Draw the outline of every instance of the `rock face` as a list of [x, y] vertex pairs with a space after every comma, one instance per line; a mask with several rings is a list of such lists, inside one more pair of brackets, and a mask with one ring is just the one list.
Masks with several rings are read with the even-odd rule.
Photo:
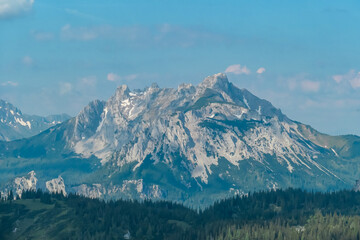
[[[240, 162], [251, 159], [271, 169], [265, 158], [272, 156], [291, 173], [296, 169], [314, 169], [330, 176], [337, 177], [315, 160], [321, 151], [317, 146], [308, 141], [299, 133], [297, 124], [289, 119], [267, 101], [257, 98], [246, 90], [241, 90], [232, 85], [224, 74], [217, 74], [207, 78], [196, 87], [189, 85], [182, 85], [177, 89], [161, 89], [155, 86], [141, 91], [131, 92], [126, 86], [122, 86], [117, 89], [116, 93], [104, 106], [102, 113], [98, 110], [93, 112], [100, 114], [98, 125], [91, 127], [95, 130], [91, 135], [77, 130], [71, 140], [74, 151], [82, 156], [87, 157], [94, 155], [101, 159], [102, 164], [110, 163], [120, 168], [124, 165], [134, 163], [133, 171], [143, 165], [146, 158], [150, 156], [155, 164], [162, 163], [171, 166], [175, 163], [177, 155], [185, 159], [182, 163], [188, 174], [201, 185], [208, 183], [208, 179], [212, 172], [212, 167], [219, 165], [219, 159], [225, 159], [234, 167], [238, 167]], [[87, 118], [82, 112], [77, 118], [75, 129], [79, 129]]]
[[131, 198], [136, 195], [138, 199], [162, 199], [166, 198], [166, 193], [161, 190], [158, 185], [143, 186], [143, 179], [138, 179], [136, 180], [123, 180], [122, 185], [114, 185], [102, 186], [102, 184], [92, 184], [91, 186], [83, 184], [76, 188], [76, 192], [81, 195], [91, 198], [103, 198], [109, 195], [113, 196], [116, 195], [121, 195], [122, 198]]
[[[310, 127], [290, 119], [268, 101], [258, 98], [245, 89], [240, 89], [229, 82], [225, 74], [220, 73], [206, 78], [197, 86], [182, 84], [177, 89], [159, 88], [156, 84], [142, 90], [131, 90], [126, 86], [120, 86], [108, 101], [93, 101], [81, 111], [79, 115], [28, 140], [0, 144], [0, 157], [22, 167], [37, 163], [35, 171], [42, 171], [42, 181], [46, 182], [61, 175], [65, 180], [67, 190], [91, 197], [110, 199], [125, 198], [143, 199], [148, 198], [175, 200], [194, 206], [206, 205], [220, 198], [237, 194], [245, 194], [251, 191], [291, 187], [319, 190], [334, 190], [344, 188], [351, 188], [358, 174], [360, 150], [360, 138], [356, 136], [344, 136], [334, 137], [319, 133]], [[46, 174], [44, 168], [49, 170]]]
[[51, 193], [59, 193], [64, 195], [65, 197], [67, 194], [65, 188], [65, 186], [63, 178], [60, 175], [59, 177], [46, 182], [46, 189]]
[[60, 123], [69, 119], [71, 117], [65, 114], [57, 115], [52, 115], [45, 117], [27, 115], [22, 113], [19, 109], [15, 107], [10, 103], [0, 99], [0, 140], [7, 141], [33, 136], [50, 127]]
[[38, 182], [37, 178], [35, 177], [36, 173], [33, 171], [32, 171], [28, 173], [27, 177], [21, 177], [15, 178], [14, 182], [15, 192], [20, 198], [22, 193], [22, 192], [27, 190], [31, 190], [35, 191], [37, 186], [37, 182]]
[[358, 192], [359, 190], [360, 192], [360, 180], [356, 180], [356, 182], [353, 188], [353, 190]]

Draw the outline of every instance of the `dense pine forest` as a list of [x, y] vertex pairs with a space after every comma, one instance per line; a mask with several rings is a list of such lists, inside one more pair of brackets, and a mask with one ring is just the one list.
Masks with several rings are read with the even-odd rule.
[[0, 203], [0, 239], [185, 239], [222, 240], [243, 239], [360, 239], [360, 192], [344, 191], [329, 193], [308, 192], [297, 189], [287, 189], [274, 191], [253, 193], [246, 196], [238, 196], [217, 202], [210, 207], [203, 210], [187, 208], [179, 204], [163, 201], [155, 202], [146, 200], [142, 202], [126, 200], [122, 200], [105, 202], [97, 199], [91, 199], [71, 194], [65, 197], [61, 194], [49, 194], [40, 190], [23, 192], [21, 199], [14, 200], [12, 193], [3, 197]]

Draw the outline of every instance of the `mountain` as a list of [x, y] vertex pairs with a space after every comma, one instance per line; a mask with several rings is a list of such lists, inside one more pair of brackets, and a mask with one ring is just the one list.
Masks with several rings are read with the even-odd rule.
[[67, 114], [55, 115], [51, 115], [46, 117], [42, 117], [34, 115], [29, 115], [23, 114], [19, 109], [15, 107], [10, 103], [0, 99], [0, 140], [5, 141], [10, 141], [14, 140], [33, 136], [38, 134], [42, 131], [50, 127], [60, 123], [71, 118]]
[[142, 90], [130, 90], [126, 85], [120, 86], [108, 101], [95, 100], [88, 105], [74, 118], [53, 127], [31, 138], [0, 144], [0, 179], [4, 193], [10, 189], [19, 189], [21, 184], [14, 186], [14, 179], [27, 176], [28, 172], [34, 171], [38, 187], [58, 192], [62, 189], [67, 192], [76, 192], [85, 196], [108, 199], [128, 198], [143, 199], [147, 198], [179, 201], [191, 206], [205, 206], [221, 198], [254, 191], [293, 187], [324, 191], [352, 188], [359, 175], [360, 165], [360, 136], [330, 136], [320, 133], [308, 126], [290, 119], [268, 101], [258, 98], [245, 89], [240, 89], [229, 82], [225, 74], [220, 73], [206, 78], [199, 85], [183, 84], [176, 89], [160, 88], [155, 84]]

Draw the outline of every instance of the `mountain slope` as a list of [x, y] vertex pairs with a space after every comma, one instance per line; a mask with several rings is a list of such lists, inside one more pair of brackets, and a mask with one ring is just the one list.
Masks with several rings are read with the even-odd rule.
[[0, 99], [0, 140], [6, 141], [10, 141], [14, 140], [28, 137], [33, 136], [38, 134], [42, 131], [50, 127], [60, 123], [69, 119], [71, 117], [65, 114], [57, 115], [52, 115], [45, 117], [41, 117], [39, 116], [22, 114], [22, 113], [19, 109], [15, 107], [10, 103]]
[[337, 155], [348, 159], [355, 158], [360, 156], [360, 139], [358, 136], [354, 135], [331, 136], [329, 135], [320, 133], [314, 129], [307, 125], [301, 124], [299, 122], [299, 130], [304, 136], [312, 141], [318, 145], [331, 150]]
[[[76, 192], [90, 197], [111, 198], [161, 198], [179, 201], [196, 206], [208, 204], [219, 198], [259, 190], [292, 187], [321, 190], [333, 190], [352, 187], [359, 173], [358, 154], [357, 145], [360, 137], [325, 137], [311, 128], [288, 118], [270, 103], [253, 95], [247, 90], [238, 88], [228, 81], [223, 73], [208, 77], [197, 86], [186, 84], [181, 85], [176, 89], [162, 89], [155, 85], [145, 89], [132, 91], [126, 86], [120, 86], [108, 101], [93, 101], [77, 116], [40, 134], [29, 139], [0, 144], [0, 155], [4, 160], [0, 166], [8, 172], [1, 178], [8, 181], [20, 175], [24, 176], [32, 170], [36, 171], [39, 186], [45, 188], [45, 182], [57, 179], [61, 174], [67, 192]], [[343, 144], [344, 151], [327, 147], [323, 144], [325, 140]], [[3, 189], [10, 189], [12, 185], [7, 184]]]

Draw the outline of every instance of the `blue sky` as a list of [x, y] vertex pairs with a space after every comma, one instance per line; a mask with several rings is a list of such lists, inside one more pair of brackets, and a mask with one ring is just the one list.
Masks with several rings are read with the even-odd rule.
[[119, 84], [127, 84], [131, 88], [142, 88], [156, 82], [162, 87], [175, 87], [184, 82], [198, 84], [204, 77], [220, 72], [227, 72], [228, 78], [240, 88], [247, 88], [256, 95], [270, 101], [292, 119], [308, 124], [323, 132], [331, 134], [360, 134], [360, 30], [360, 1], [255, 1], [186, 1], [172, 1], [66, 0], [0, 0], [0, 98], [7, 100], [20, 108], [24, 113], [44, 115], [64, 112], [74, 116], [92, 99], [106, 99], [112, 95]]

